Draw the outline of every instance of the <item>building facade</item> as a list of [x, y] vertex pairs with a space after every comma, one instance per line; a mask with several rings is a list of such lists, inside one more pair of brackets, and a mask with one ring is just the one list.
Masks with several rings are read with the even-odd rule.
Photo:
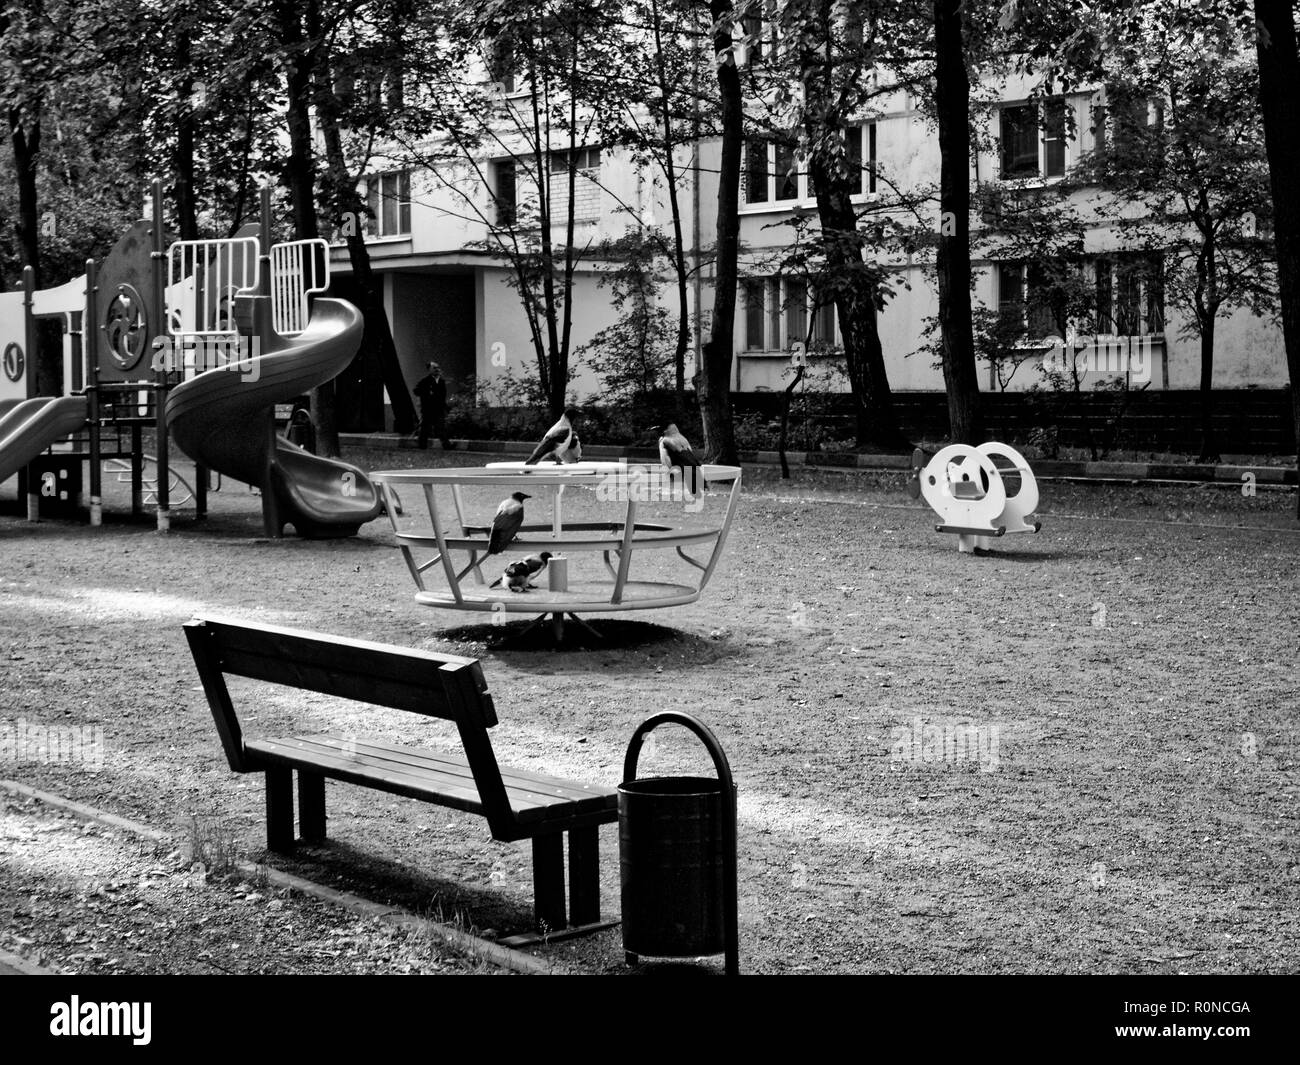
[[[617, 319], [606, 277], [612, 266], [598, 249], [638, 226], [667, 224], [669, 216], [661, 169], [572, 135], [539, 160], [519, 146], [467, 163], [416, 169], [378, 169], [365, 180], [372, 213], [368, 243], [408, 386], [415, 385], [428, 359], [438, 360], [455, 391], [473, 390], [488, 402], [536, 365], [534, 342], [510, 260], [492, 251], [492, 224], [536, 208], [539, 169], [550, 189], [552, 240], [565, 243], [570, 176], [573, 182], [573, 352]], [[973, 303], [991, 311], [1024, 315], [1024, 358], [979, 365], [982, 389], [1029, 389], [1068, 350], [1085, 371], [1085, 386], [1120, 377], [1154, 389], [1192, 389], [1200, 383], [1200, 342], [1162, 292], [1159, 263], [1127, 246], [1116, 205], [1086, 187], [1066, 197], [1083, 224], [1082, 282], [1095, 294], [1096, 315], [1083, 336], [1042, 321], [1033, 309], [1034, 267], [997, 253], [997, 215], [977, 215], [972, 221]], [[794, 353], [806, 347], [820, 388], [847, 389], [834, 349], [839, 339], [835, 313], [798, 274], [781, 269], [799, 218], [816, 220], [816, 202], [792, 147], [758, 139], [747, 142], [742, 178], [740, 287], [734, 336], [733, 389], [742, 392], [782, 389], [788, 381]], [[1085, 89], [1044, 101], [1034, 99], [1029, 83], [1013, 81], [986, 92], [983, 125], [971, 163], [972, 187], [1019, 197], [1049, 194], [1106, 134], [1097, 117], [1101, 90]], [[891, 196], [936, 183], [940, 160], [934, 128], [909, 95], [901, 91], [881, 99], [871, 119], [849, 127], [847, 150], [861, 172], [856, 203], [889, 215]], [[938, 307], [930, 252], [922, 245], [915, 252], [881, 251], [894, 273], [893, 293], [878, 319], [891, 386], [898, 391], [943, 391], [942, 373], [928, 345]], [[677, 195], [688, 261], [695, 269], [689, 288], [694, 353], [707, 329], [713, 271], [707, 255], [715, 233], [719, 142], [705, 139], [675, 157], [683, 175]], [[1217, 325], [1215, 388], [1283, 387], [1288, 381], [1281, 331], [1277, 323], [1243, 310], [1224, 314]], [[600, 384], [589, 368], [573, 358], [571, 392], [579, 401], [598, 393]], [[659, 302], [676, 315], [676, 289], [665, 285]], [[931, 205], [929, 223], [937, 230], [943, 223]], [[335, 268], [346, 274], [346, 258], [340, 249]], [[1159, 121], [1159, 101], [1151, 101], [1151, 121]]]

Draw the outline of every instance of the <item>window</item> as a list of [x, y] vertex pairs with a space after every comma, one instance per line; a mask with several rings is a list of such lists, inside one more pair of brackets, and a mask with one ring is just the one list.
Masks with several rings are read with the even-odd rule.
[[367, 222], [367, 235], [381, 238], [409, 234], [411, 229], [410, 172], [403, 170], [372, 176], [367, 179], [367, 204], [370, 216]]
[[754, 0], [749, 10], [733, 30], [733, 39], [736, 43], [735, 60], [738, 66], [756, 63], [774, 52], [777, 33], [777, 28], [774, 21], [775, 11], [774, 0]]
[[746, 203], [761, 203], [799, 200], [800, 177], [793, 147], [762, 140], [752, 140], [747, 144], [746, 159]]
[[1098, 146], [1103, 147], [1108, 136], [1116, 152], [1135, 152], [1147, 145], [1152, 134], [1159, 135], [1164, 126], [1164, 101], [1159, 98], [1151, 98], [1124, 86], [1109, 86], [1106, 91], [1107, 103], [1098, 122]]
[[785, 323], [785, 347], [791, 347], [797, 342], [807, 343], [807, 308], [808, 288], [806, 283], [800, 280], [789, 279], [785, 281], [784, 303]]
[[1067, 292], [1088, 292], [1087, 269], [1092, 269], [1091, 293], [1094, 300], [1090, 323], [1081, 320], [1090, 316], [1087, 308], [1079, 307], [1078, 330], [1104, 336], [1134, 336], [1164, 333], [1164, 300], [1161, 256], [1121, 253], [1097, 258], [1089, 265], [1081, 264], [1071, 267], [1072, 273], [1049, 270], [1041, 264], [1002, 263], [997, 266], [998, 313], [1020, 323], [1027, 338], [1035, 341], [1050, 336], [1064, 337], [1068, 330]]
[[762, 280], [747, 279], [741, 283], [744, 295], [746, 332], [745, 337], [745, 351], [763, 350], [765, 343], [765, 316], [764, 293], [765, 285]]
[[1096, 303], [1096, 332], [1100, 335], [1129, 336], [1164, 333], [1163, 263], [1160, 256], [1124, 254], [1097, 258], [1094, 263]]
[[527, 89], [528, 81], [521, 71], [521, 61], [515, 41], [511, 36], [504, 34], [490, 40], [487, 45], [487, 68], [490, 81], [507, 95], [514, 94]]
[[877, 133], [876, 124], [872, 122], [857, 126], [851, 126], [846, 131], [846, 150], [850, 169], [859, 174], [859, 182], [855, 189], [855, 193], [876, 194], [877, 190]]
[[1043, 157], [1044, 177], [1059, 177], [1064, 175], [1066, 160], [1066, 120], [1064, 99], [1057, 97], [1043, 101]]
[[1066, 101], [1061, 97], [1050, 97], [1041, 102], [1001, 107], [999, 111], [999, 141], [1000, 179], [1005, 180], [1062, 177], [1066, 171], [1067, 149]]
[[1038, 176], [1038, 133], [1035, 107], [1027, 106], [1003, 107], [1000, 112], [1000, 177], [1004, 179]]
[[1019, 322], [1028, 339], [1038, 340], [1050, 336], [1064, 337], [1066, 330], [1066, 309], [1063, 294], [1053, 286], [1049, 273], [1040, 263], [1000, 263], [998, 267], [998, 309], [1000, 317]]
[[501, 226], [513, 226], [518, 220], [517, 175], [516, 161], [512, 159], [496, 161], [492, 167], [494, 186], [493, 196], [496, 212], [496, 225]]
[[815, 346], [833, 346], [835, 342], [836, 309], [832, 297], [828, 294], [814, 293], [814, 301], [811, 342]]
[[574, 222], [591, 223], [600, 217], [602, 190], [598, 179], [601, 161], [601, 149], [597, 146], [567, 150], [558, 149], [548, 152], [544, 171], [536, 170], [536, 157], [531, 155], [497, 160], [492, 163], [491, 179], [497, 226], [537, 227], [543, 214], [540, 202], [540, 191], [544, 186], [549, 194], [549, 221], [552, 226], [566, 225], [568, 218], [570, 161], [574, 168]]
[[[575, 156], [574, 165], [575, 172], [592, 171], [598, 172], [600, 167], [600, 148], [577, 148], [571, 153]], [[549, 153], [549, 169], [552, 174], [566, 174], [569, 169], [570, 152], [566, 150], [554, 150]]]
[[[744, 351], [787, 351], [795, 345], [821, 342], [829, 346], [835, 343], [835, 307], [828, 298], [824, 301], [811, 294], [807, 282], [798, 278], [771, 277], [745, 279], [742, 284], [745, 302], [745, 334]], [[811, 337], [808, 330], [810, 320], [812, 325]]]

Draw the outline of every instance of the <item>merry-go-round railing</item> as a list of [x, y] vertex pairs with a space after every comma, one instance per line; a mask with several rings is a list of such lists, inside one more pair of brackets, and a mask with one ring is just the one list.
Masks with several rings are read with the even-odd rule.
[[[393, 470], [370, 474], [382, 493], [395, 536], [417, 589], [416, 601], [436, 608], [492, 612], [494, 622], [511, 613], [532, 613], [540, 621], [550, 614], [557, 637], [562, 637], [565, 615], [581, 623], [580, 614], [674, 607], [698, 601], [720, 560], [739, 499], [741, 468], [710, 464], [693, 471], [646, 464], [607, 461], [528, 466], [521, 462], [499, 462], [476, 468]], [[526, 493], [525, 520], [514, 540], [498, 555], [487, 555], [493, 510], [467, 502], [467, 489], [494, 488], [487, 496], [494, 503], [516, 492]], [[523, 593], [510, 591], [505, 581], [494, 582], [506, 562], [545, 551], [553, 555], [537, 586]], [[634, 558], [645, 550], [671, 550], [687, 569], [678, 580], [650, 579], [633, 575]], [[592, 490], [598, 520], [565, 520], [564, 493], [573, 489]], [[598, 553], [604, 572], [584, 572], [573, 556]], [[654, 505], [655, 521], [637, 516]], [[543, 507], [548, 521], [529, 520]], [[412, 496], [423, 496], [423, 511]]]

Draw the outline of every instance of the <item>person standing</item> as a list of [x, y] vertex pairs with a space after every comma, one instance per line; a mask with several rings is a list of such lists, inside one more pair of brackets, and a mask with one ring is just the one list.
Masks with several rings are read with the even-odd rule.
[[422, 449], [427, 448], [430, 435], [437, 435], [443, 449], [449, 449], [450, 445], [446, 433], [446, 382], [437, 363], [430, 361], [427, 365], [428, 373], [418, 382], [413, 391], [420, 403], [421, 417], [418, 440], [418, 446]]

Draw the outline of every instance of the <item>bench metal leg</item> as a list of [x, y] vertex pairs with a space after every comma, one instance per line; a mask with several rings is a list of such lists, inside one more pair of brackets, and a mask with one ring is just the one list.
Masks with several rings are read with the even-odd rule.
[[599, 845], [598, 826], [573, 829], [568, 833], [568, 858], [570, 921], [575, 927], [598, 921], [600, 917], [599, 896]]
[[535, 836], [532, 841], [535, 919], [539, 929], [558, 931], [566, 927], [563, 833]]
[[300, 838], [305, 842], [318, 843], [326, 840], [325, 780], [322, 774], [298, 770], [298, 813]]
[[289, 852], [294, 849], [293, 794], [292, 769], [285, 767], [268, 768], [265, 773], [266, 783], [267, 847], [272, 851]]

